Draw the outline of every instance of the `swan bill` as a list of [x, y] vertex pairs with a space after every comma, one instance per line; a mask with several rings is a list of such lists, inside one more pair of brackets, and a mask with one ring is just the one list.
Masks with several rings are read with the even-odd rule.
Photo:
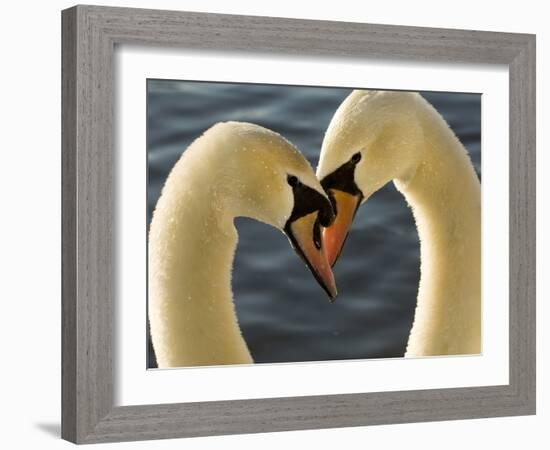
[[329, 189], [329, 195], [336, 213], [336, 217], [331, 226], [323, 229], [323, 242], [328, 260], [331, 267], [334, 266], [341, 253], [357, 210], [363, 197], [359, 194], [353, 194], [335, 189]]
[[321, 226], [319, 220], [319, 211], [315, 211], [288, 222], [285, 228], [285, 231], [293, 247], [298, 254], [304, 261], [318, 282], [325, 291], [329, 297], [331, 302], [335, 300], [337, 293], [336, 285], [333, 273], [323, 246], [321, 232]]
[[352, 155], [350, 159], [320, 181], [323, 188], [327, 193], [331, 202], [333, 210], [336, 216], [332, 224], [324, 225], [323, 236], [323, 240], [330, 265], [334, 266], [340, 255], [349, 232], [352, 223], [358, 208], [364, 197], [362, 192], [357, 185], [355, 179], [355, 171], [358, 164], [362, 158], [361, 152], [357, 152]]

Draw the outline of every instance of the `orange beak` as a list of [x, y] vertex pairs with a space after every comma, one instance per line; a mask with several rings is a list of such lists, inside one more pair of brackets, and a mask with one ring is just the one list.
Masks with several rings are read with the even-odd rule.
[[321, 234], [321, 226], [318, 219], [319, 212], [316, 211], [303, 216], [291, 222], [286, 230], [288, 236], [294, 248], [307, 265], [319, 283], [330, 297], [332, 303], [337, 295], [337, 291], [334, 276], [323, 245]]
[[335, 208], [336, 216], [335, 221], [328, 227], [323, 229], [323, 243], [330, 266], [334, 266], [341, 253], [357, 210], [361, 202], [361, 195], [349, 193], [335, 189], [330, 189], [329, 194], [333, 202], [333, 207]]

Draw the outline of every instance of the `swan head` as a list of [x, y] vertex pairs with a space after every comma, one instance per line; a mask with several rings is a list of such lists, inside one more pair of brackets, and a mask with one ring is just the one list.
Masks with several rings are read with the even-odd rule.
[[337, 295], [334, 277], [326, 255], [322, 240], [322, 228], [330, 225], [334, 219], [332, 205], [310, 165], [296, 147], [277, 133], [257, 125], [237, 122], [227, 122], [215, 125], [205, 135], [211, 142], [210, 148], [216, 149], [218, 163], [212, 164], [216, 169], [214, 186], [217, 198], [222, 199], [226, 213], [232, 218], [239, 216], [249, 217], [276, 227], [286, 234], [292, 246], [305, 263], [332, 301]]
[[416, 113], [420, 97], [417, 93], [402, 92], [354, 90], [342, 103], [331, 120], [323, 141], [317, 173], [323, 187], [330, 197], [337, 218], [331, 226], [323, 230], [323, 238], [330, 264], [334, 265], [341, 252], [357, 209], [375, 192], [393, 179], [398, 185], [404, 186], [414, 177], [423, 149], [423, 133]]

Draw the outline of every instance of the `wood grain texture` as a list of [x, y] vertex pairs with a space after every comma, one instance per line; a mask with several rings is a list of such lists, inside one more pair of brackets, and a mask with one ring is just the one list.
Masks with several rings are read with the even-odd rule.
[[76, 361], [77, 357], [76, 310], [76, 269], [77, 265], [76, 244], [76, 90], [76, 10], [72, 9], [62, 15], [62, 169], [62, 321], [62, 436], [72, 441], [76, 440], [76, 424], [75, 420], [77, 408], [76, 401]]
[[[62, 348], [63, 358], [62, 437], [73, 442], [84, 443], [275, 431], [532, 414], [535, 410], [535, 39], [533, 35], [319, 21], [86, 6], [78, 6], [62, 12], [62, 81], [63, 85], [62, 190], [63, 215]], [[510, 384], [502, 386], [231, 401], [113, 407], [113, 320], [115, 309], [116, 255], [113, 250], [116, 203], [114, 168], [116, 161], [113, 116], [113, 55], [115, 44], [141, 44], [192, 49], [338, 58], [377, 58], [419, 61], [506, 64], [510, 70]]]
[[518, 390], [518, 398], [522, 399], [525, 407], [535, 413], [536, 373], [536, 318], [535, 314], [536, 298], [536, 166], [536, 146], [535, 39], [532, 39], [516, 56], [509, 66], [510, 76], [510, 180], [509, 191], [510, 201], [509, 239], [510, 263], [509, 269], [510, 319], [510, 384]]

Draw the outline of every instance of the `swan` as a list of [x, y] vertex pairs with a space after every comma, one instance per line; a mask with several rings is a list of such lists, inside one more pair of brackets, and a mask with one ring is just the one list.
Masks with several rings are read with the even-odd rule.
[[421, 272], [413, 324], [405, 353], [406, 357], [442, 355], [477, 354], [481, 351], [481, 214], [480, 183], [466, 150], [438, 112], [419, 93], [354, 90], [341, 104], [332, 118], [323, 140], [317, 175], [332, 201], [336, 219], [331, 226], [323, 230], [323, 237], [329, 262], [334, 265], [340, 253], [357, 209], [375, 192], [391, 180], [410, 206], [415, 220], [420, 242]]
[[253, 360], [238, 324], [231, 287], [231, 273], [238, 237], [234, 222], [237, 216], [246, 216], [271, 225], [284, 232], [297, 252], [304, 260], [332, 300], [336, 295], [336, 285], [321, 241], [321, 225], [329, 225], [334, 217], [331, 204], [309, 164], [293, 145], [278, 134], [254, 124], [234, 122], [224, 122], [213, 126], [191, 144], [176, 163], [167, 178], [155, 208], [150, 226], [148, 245], [149, 282], [148, 287], [148, 311], [152, 341], [159, 368], [203, 365], [250, 364]]

